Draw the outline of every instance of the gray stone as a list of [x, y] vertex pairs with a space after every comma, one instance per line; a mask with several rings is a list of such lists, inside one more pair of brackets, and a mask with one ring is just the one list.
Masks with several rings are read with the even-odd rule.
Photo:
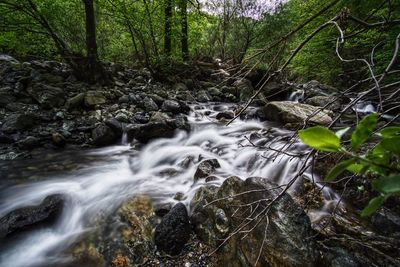
[[27, 92], [44, 108], [50, 108], [59, 107], [65, 104], [65, 95], [63, 90], [57, 87], [47, 85], [39, 83], [35, 83], [27, 89]]
[[289, 101], [276, 101], [274, 102], [269, 102], [263, 109], [265, 116], [269, 120], [277, 121], [283, 123], [293, 123], [302, 124], [309, 116], [318, 111], [319, 112], [307, 121], [311, 124], [324, 125], [328, 125], [332, 122], [332, 118], [329, 115], [330, 111], [324, 110], [319, 110], [317, 107], [305, 104], [297, 103]]
[[167, 111], [165, 112], [170, 112], [175, 114], [180, 113], [181, 110], [180, 105], [177, 101], [171, 100], [165, 100], [163, 104], [162, 105], [162, 110]]
[[5, 118], [4, 122], [1, 129], [6, 133], [15, 133], [15, 132], [27, 130], [35, 126], [38, 121], [38, 117], [32, 114], [12, 114]]
[[148, 97], [145, 97], [143, 100], [143, 105], [146, 111], [148, 112], [153, 111], [157, 111], [159, 109], [157, 105], [152, 98]]
[[200, 179], [208, 177], [211, 174], [215, 171], [215, 169], [220, 167], [220, 165], [217, 159], [209, 159], [201, 162], [197, 168], [197, 169], [194, 175], [194, 180], [197, 181]]
[[92, 136], [94, 144], [98, 146], [102, 146], [111, 145], [116, 142], [117, 138], [117, 137], [111, 128], [103, 124], [102, 124], [98, 126], [92, 131]]
[[85, 95], [84, 93], [80, 93], [74, 96], [75, 97], [70, 98], [67, 100], [65, 105], [67, 109], [72, 109], [80, 107], [83, 103], [84, 101]]
[[85, 105], [89, 107], [92, 107], [96, 105], [100, 105], [106, 103], [106, 99], [102, 91], [88, 91], [85, 95], [84, 102], [85, 100]]

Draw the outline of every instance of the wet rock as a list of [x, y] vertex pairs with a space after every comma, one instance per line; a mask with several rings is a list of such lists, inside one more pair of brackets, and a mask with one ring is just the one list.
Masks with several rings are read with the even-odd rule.
[[312, 80], [307, 83], [303, 85], [304, 90], [306, 99], [307, 98], [310, 98], [316, 96], [326, 96], [334, 94], [338, 92], [339, 91], [335, 88], [334, 87], [322, 84], [319, 82], [315, 80]]
[[194, 175], [194, 180], [197, 181], [200, 179], [205, 178], [211, 174], [215, 171], [215, 169], [220, 167], [220, 165], [217, 159], [207, 159], [209, 160], [205, 160], [200, 163]]
[[380, 233], [384, 235], [395, 235], [400, 238], [400, 216], [388, 209], [384, 207], [383, 207], [377, 211], [371, 218], [371, 222], [375, 229]]
[[83, 103], [85, 98], [85, 94], [84, 93], [80, 93], [75, 96], [67, 100], [65, 105], [67, 109], [72, 109], [80, 107]]
[[[313, 238], [313, 233], [310, 220], [302, 208], [286, 193], [272, 203], [270, 202], [282, 193], [282, 189], [262, 178], [249, 178], [244, 181], [237, 177], [232, 177], [225, 180], [221, 188], [200, 188], [196, 193], [191, 203], [192, 211], [191, 220], [200, 239], [214, 247], [218, 247], [225, 238], [235, 229], [250, 219], [256, 220], [247, 227], [243, 228], [243, 231], [253, 229], [247, 233], [233, 235], [219, 250], [216, 255], [221, 265], [234, 266], [241, 266], [244, 261], [246, 266], [254, 266], [258, 259], [258, 266], [315, 266], [317, 259], [316, 253], [317, 248]], [[247, 203], [259, 203], [249, 208]], [[264, 208], [270, 205], [267, 213]], [[220, 201], [213, 201], [220, 198]]]
[[135, 114], [133, 118], [134, 120], [135, 121], [139, 123], [144, 124], [148, 122], [149, 122], [150, 119], [148, 115], [144, 113], [140, 112], [139, 112]]
[[188, 86], [187, 88], [186, 84], [182, 83], [178, 83], [174, 84], [174, 85], [172, 89], [177, 92], [182, 91], [186, 92], [187, 90], [188, 92]]
[[40, 146], [40, 140], [38, 138], [31, 136], [29, 136], [24, 139], [18, 142], [18, 147], [25, 150], [30, 150], [32, 149]]
[[239, 93], [239, 97], [241, 102], [245, 102], [246, 101], [253, 95], [254, 91], [254, 89], [252, 85], [250, 80], [246, 79], [241, 79], [237, 81], [236, 81], [234, 85], [235, 85], [236, 89]]
[[124, 124], [119, 121], [115, 118], [110, 118], [112, 119], [108, 119], [105, 123], [108, 127], [110, 127], [113, 131], [118, 137], [122, 136], [124, 127]]
[[341, 103], [340, 99], [336, 100], [335, 102], [331, 103], [334, 98], [335, 97], [327, 96], [315, 96], [305, 100], [305, 103], [313, 106], [324, 107], [331, 110], [339, 110], [341, 107]]
[[262, 109], [267, 119], [284, 123], [295, 123], [302, 124], [309, 116], [315, 112], [319, 111], [316, 115], [315, 115], [309, 119], [309, 123], [313, 124], [322, 125], [327, 125], [331, 123], [332, 119], [329, 115], [329, 111], [325, 110], [319, 110], [319, 108], [310, 105], [298, 103], [287, 101], [277, 101], [273, 102], [270, 102]]
[[128, 95], [124, 95], [122, 96], [118, 99], [119, 104], [120, 103], [129, 103], [129, 96]]
[[234, 112], [229, 110], [221, 112], [220, 112], [216, 115], [216, 119], [218, 120], [225, 119], [230, 119], [234, 118]]
[[106, 125], [102, 124], [93, 129], [92, 133], [93, 143], [98, 146], [102, 146], [111, 145], [116, 142], [117, 138], [117, 137], [111, 128]]
[[286, 99], [287, 92], [291, 89], [290, 86], [289, 86], [285, 84], [274, 82], [268, 82], [263, 88], [263, 90], [262, 90], [266, 98], [267, 99], [271, 101], [284, 100]]
[[38, 205], [29, 207], [25, 207], [12, 211], [0, 219], [0, 238], [3, 238], [8, 235], [12, 233], [24, 230], [30, 227], [35, 226], [42, 224], [51, 222], [55, 220], [61, 212], [63, 205], [63, 200], [61, 195], [52, 195], [47, 197]]
[[85, 95], [84, 101], [86, 106], [88, 107], [92, 107], [98, 105], [100, 105], [106, 103], [106, 99], [102, 91], [88, 91]]
[[33, 114], [12, 114], [5, 118], [4, 122], [1, 128], [3, 132], [8, 133], [15, 133], [15, 132], [27, 130], [33, 127], [38, 121], [38, 117]]
[[162, 110], [176, 114], [181, 112], [181, 108], [179, 103], [177, 101], [171, 100], [165, 100], [163, 104], [162, 105]]
[[163, 251], [168, 254], [172, 255], [176, 255], [180, 253], [190, 237], [191, 227], [190, 228], [189, 217], [186, 208], [182, 203], [178, 203], [173, 207], [169, 213], [164, 216], [160, 224], [156, 227], [154, 235], [154, 241], [158, 249]]
[[162, 122], [150, 122], [146, 124], [136, 125], [128, 125], [127, 127], [127, 131], [129, 139], [131, 140], [134, 138], [143, 143], [146, 143], [151, 140], [159, 138], [169, 138], [173, 136], [176, 128], [169, 124]]
[[1, 132], [0, 133], [0, 144], [10, 144], [15, 142], [15, 140], [10, 136]]
[[43, 84], [39, 83], [35, 83], [27, 89], [27, 91], [42, 107], [47, 109], [57, 107], [64, 105], [65, 101], [65, 96], [64, 91], [60, 88]]
[[55, 146], [60, 147], [64, 147], [66, 144], [66, 139], [62, 134], [58, 133], [53, 133], [52, 136], [52, 142]]
[[145, 97], [143, 100], [143, 105], [146, 111], [150, 112], [151, 111], [157, 111], [159, 109], [157, 105], [152, 98], [148, 97]]
[[204, 90], [200, 90], [197, 94], [196, 100], [200, 102], [207, 102], [211, 101], [211, 97], [208, 92]]

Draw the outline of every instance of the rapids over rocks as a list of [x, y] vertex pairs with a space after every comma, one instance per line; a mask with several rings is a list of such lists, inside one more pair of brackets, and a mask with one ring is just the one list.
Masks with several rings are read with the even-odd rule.
[[[36, 227], [12, 234], [0, 246], [0, 266], [22, 267], [27, 266], [64, 266], [70, 259], [65, 252], [79, 239], [99, 227], [99, 219], [114, 216], [116, 211], [126, 200], [136, 196], [148, 196], [154, 205], [176, 204], [179, 200], [185, 204], [191, 215], [191, 201], [200, 187], [205, 185], [220, 186], [228, 177], [235, 176], [245, 179], [249, 177], [262, 177], [275, 184], [286, 186], [296, 175], [305, 161], [304, 155], [308, 148], [292, 138], [293, 132], [279, 127], [270, 121], [263, 122], [250, 118], [237, 119], [229, 127], [225, 126], [226, 121], [215, 118], [223, 111], [234, 110], [234, 104], [193, 104], [188, 119], [191, 126], [191, 132], [177, 131], [174, 137], [158, 139], [144, 145], [134, 140], [128, 140], [125, 133], [121, 144], [103, 148], [80, 151], [51, 152], [33, 160], [23, 160], [1, 163], [0, 218], [5, 218], [16, 224], [24, 224], [24, 220], [40, 221], [43, 213], [50, 214], [54, 217], [52, 222]], [[321, 220], [335, 208], [340, 197], [329, 188], [321, 186], [323, 206], [307, 212], [313, 223]], [[288, 191], [294, 196], [304, 179], [318, 181], [319, 178], [308, 169]], [[34, 218], [24, 217], [28, 211], [13, 215], [13, 212], [43, 203], [48, 203], [42, 208], [34, 211], [38, 215]], [[11, 228], [4, 229], [6, 221], [2, 221], [1, 234], [12, 232]], [[288, 147], [285, 154], [278, 154], [277, 150]], [[203, 166], [206, 160], [216, 163], [212, 166]], [[58, 210], [52, 212], [56, 205]]]

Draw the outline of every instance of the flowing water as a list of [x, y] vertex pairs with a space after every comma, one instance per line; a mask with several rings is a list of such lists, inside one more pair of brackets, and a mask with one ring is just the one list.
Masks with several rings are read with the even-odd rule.
[[[233, 175], [243, 178], [254, 176], [260, 176], [282, 185], [288, 183], [297, 173], [304, 161], [304, 157], [292, 157], [291, 154], [304, 154], [308, 148], [299, 142], [292, 142], [285, 154], [277, 154], [276, 150], [288, 145], [294, 132], [277, 127], [274, 123], [252, 120], [237, 120], [228, 127], [214, 118], [220, 110], [233, 109], [234, 105], [222, 104], [204, 106], [192, 106], [192, 112], [187, 116], [192, 128], [190, 133], [179, 131], [173, 138], [156, 140], [144, 146], [134, 143], [129, 145], [125, 134], [120, 145], [84, 151], [68, 151], [48, 153], [36, 158], [40, 159], [8, 162], [0, 166], [1, 177], [0, 186], [0, 218], [18, 208], [39, 204], [47, 195], [62, 194], [65, 200], [64, 208], [60, 217], [53, 226], [27, 232], [14, 241], [2, 246], [0, 253], [0, 266], [39, 266], [44, 263], [56, 265], [61, 259], [57, 255], [68, 247], [80, 236], [93, 228], [94, 220], [98, 214], [111, 214], [125, 200], [131, 196], [145, 194], [150, 196], [156, 202], [176, 202], [173, 197], [177, 192], [184, 193], [184, 203], [188, 204], [197, 188], [205, 184], [204, 179], [195, 183], [193, 177], [197, 167], [201, 160], [210, 158], [217, 159], [221, 166], [215, 173], [217, 179], [211, 182], [218, 185], [226, 178]], [[339, 199], [329, 188], [322, 188], [326, 202], [325, 208], [314, 213], [320, 215], [328, 212], [328, 208]], [[311, 173], [307, 170], [303, 176], [311, 180]], [[296, 183], [290, 190], [296, 190]], [[314, 175], [312, 179], [319, 180]]]

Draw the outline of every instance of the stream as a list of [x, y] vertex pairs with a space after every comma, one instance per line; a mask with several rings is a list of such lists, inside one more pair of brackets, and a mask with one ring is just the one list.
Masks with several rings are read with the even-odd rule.
[[[280, 185], [285, 185], [294, 177], [304, 162], [304, 157], [292, 157], [291, 154], [303, 154], [308, 151], [306, 146], [298, 142], [291, 143], [293, 132], [279, 127], [276, 123], [237, 119], [229, 127], [215, 118], [220, 111], [235, 109], [233, 104], [208, 104], [206, 105], [191, 105], [191, 111], [188, 117], [192, 129], [190, 133], [178, 131], [173, 138], [155, 140], [145, 145], [123, 138], [121, 144], [98, 149], [51, 151], [38, 155], [34, 158], [0, 163], [0, 218], [16, 209], [39, 204], [49, 195], [62, 194], [64, 201], [64, 207], [61, 214], [52, 226], [28, 231], [7, 240], [7, 244], [0, 244], [0, 266], [14, 266], [12, 267], [56, 265], [64, 260], [60, 256], [76, 239], [94, 228], [94, 221], [99, 214], [110, 215], [128, 198], [137, 195], [148, 195], [155, 203], [177, 203], [174, 197], [177, 192], [183, 194], [183, 202], [187, 207], [197, 189], [205, 184], [204, 178], [194, 183], [193, 177], [200, 162], [204, 159], [217, 159], [220, 166], [213, 175], [218, 178], [206, 183], [220, 185], [228, 176], [237, 176], [243, 179], [254, 176], [264, 177]], [[322, 188], [326, 204], [322, 210], [310, 211], [311, 221], [317, 220], [331, 209], [339, 198], [330, 188]], [[308, 170], [302, 177], [318, 181], [319, 178]], [[287, 154], [279, 154], [275, 151], [288, 146]], [[296, 190], [297, 184], [293, 184], [289, 193]]]

